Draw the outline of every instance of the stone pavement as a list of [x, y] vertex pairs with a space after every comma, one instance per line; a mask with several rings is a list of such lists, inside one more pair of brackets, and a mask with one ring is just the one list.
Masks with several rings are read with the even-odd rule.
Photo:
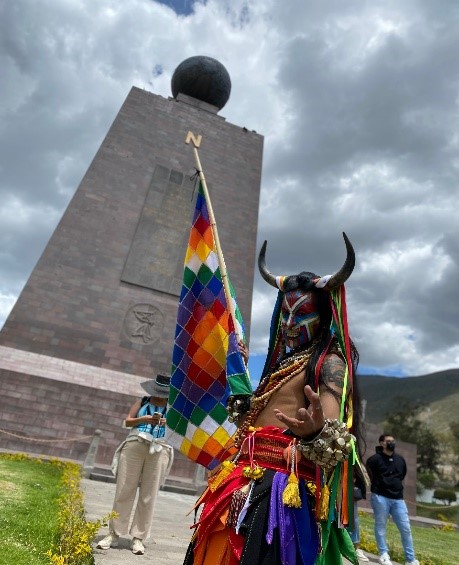
[[[192, 532], [189, 527], [193, 524], [194, 511], [189, 516], [185, 516], [193, 507], [197, 499], [195, 495], [187, 495], [164, 491], [160, 490], [157, 498], [151, 536], [145, 543], [146, 551], [144, 555], [134, 555], [130, 549], [130, 537], [120, 538], [120, 543], [118, 547], [107, 550], [96, 549], [96, 545], [108, 532], [108, 527], [102, 528], [95, 538], [94, 551], [95, 565], [139, 565], [147, 562], [153, 565], [177, 565], [183, 562], [186, 551]], [[115, 484], [102, 481], [96, 481], [88, 479], [82, 479], [82, 489], [84, 494], [86, 515], [88, 520], [96, 520], [108, 514], [111, 510], [115, 492]]]
[[[95, 539], [94, 548], [95, 565], [139, 565], [147, 562], [153, 565], [180, 565], [183, 561], [191, 535], [190, 527], [193, 523], [194, 511], [189, 516], [185, 515], [194, 507], [197, 497], [193, 495], [188, 495], [165, 491], [160, 491], [156, 502], [155, 515], [152, 530], [152, 538], [145, 542], [146, 551], [144, 555], [134, 555], [130, 549], [130, 538], [120, 538], [119, 547], [106, 550], [95, 549], [97, 542], [108, 533], [108, 528], [102, 528]], [[115, 490], [115, 484], [106, 482], [87, 479], [82, 479], [82, 489], [84, 494], [86, 515], [88, 520], [96, 520], [106, 515], [111, 511]], [[379, 564], [376, 556], [367, 554], [370, 559], [369, 564]], [[393, 565], [398, 564], [393, 561]]]

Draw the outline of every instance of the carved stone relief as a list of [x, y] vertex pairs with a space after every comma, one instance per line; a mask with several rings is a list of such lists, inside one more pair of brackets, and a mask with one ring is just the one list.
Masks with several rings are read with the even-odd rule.
[[156, 307], [151, 304], [143, 303], [132, 306], [127, 312], [124, 320], [123, 329], [126, 336], [131, 342], [145, 345], [153, 343], [160, 340], [164, 317], [162, 312]]

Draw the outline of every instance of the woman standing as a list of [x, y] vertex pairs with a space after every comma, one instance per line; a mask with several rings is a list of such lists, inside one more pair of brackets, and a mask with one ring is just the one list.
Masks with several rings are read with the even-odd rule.
[[[132, 538], [132, 553], [140, 555], [145, 553], [144, 540], [149, 537], [156, 497], [158, 491], [172, 465], [173, 457], [173, 448], [164, 442], [167, 405], [170, 382], [170, 377], [158, 374], [155, 379], [142, 385], [150, 395], [136, 401], [131, 407], [125, 421], [125, 426], [132, 429], [127, 438], [117, 449], [112, 467], [117, 480], [115, 498], [112, 511], [119, 515], [109, 522], [109, 534], [96, 545], [100, 550], [118, 546], [120, 536], [130, 534]], [[132, 522], [129, 528], [129, 520], [138, 488], [139, 494]]]

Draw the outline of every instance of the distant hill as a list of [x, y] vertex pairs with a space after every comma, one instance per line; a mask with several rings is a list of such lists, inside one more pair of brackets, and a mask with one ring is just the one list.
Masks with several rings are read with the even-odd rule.
[[459, 419], [459, 368], [415, 377], [390, 377], [374, 375], [358, 375], [361, 398], [367, 401], [365, 416], [366, 421], [376, 424], [382, 424], [390, 412], [397, 411], [402, 398], [426, 405], [421, 414], [425, 421], [434, 432], [447, 431], [449, 423]]

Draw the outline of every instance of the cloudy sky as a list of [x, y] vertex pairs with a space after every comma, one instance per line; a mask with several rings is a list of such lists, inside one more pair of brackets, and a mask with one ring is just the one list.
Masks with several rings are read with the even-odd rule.
[[[354, 0], [263, 0], [210, 0], [201, 3], [190, 0], [19, 0], [0, 2], [0, 297], [0, 323], [1, 327], [132, 85], [168, 97], [172, 72], [181, 61], [193, 55], [207, 55], [222, 61], [232, 78], [232, 95], [222, 113], [229, 121], [265, 135], [265, 145], [259, 226], [259, 243], [268, 238], [268, 265], [273, 272], [290, 274], [306, 268], [320, 274], [333, 273], [345, 258], [341, 231], [347, 232], [357, 252], [357, 267], [347, 287], [350, 328], [361, 355], [361, 371], [412, 376], [459, 366], [459, 254], [457, 196], [459, 176], [459, 57], [459, 3], [454, 0]], [[256, 275], [250, 349], [254, 359], [266, 350], [270, 317], [276, 292]]]

